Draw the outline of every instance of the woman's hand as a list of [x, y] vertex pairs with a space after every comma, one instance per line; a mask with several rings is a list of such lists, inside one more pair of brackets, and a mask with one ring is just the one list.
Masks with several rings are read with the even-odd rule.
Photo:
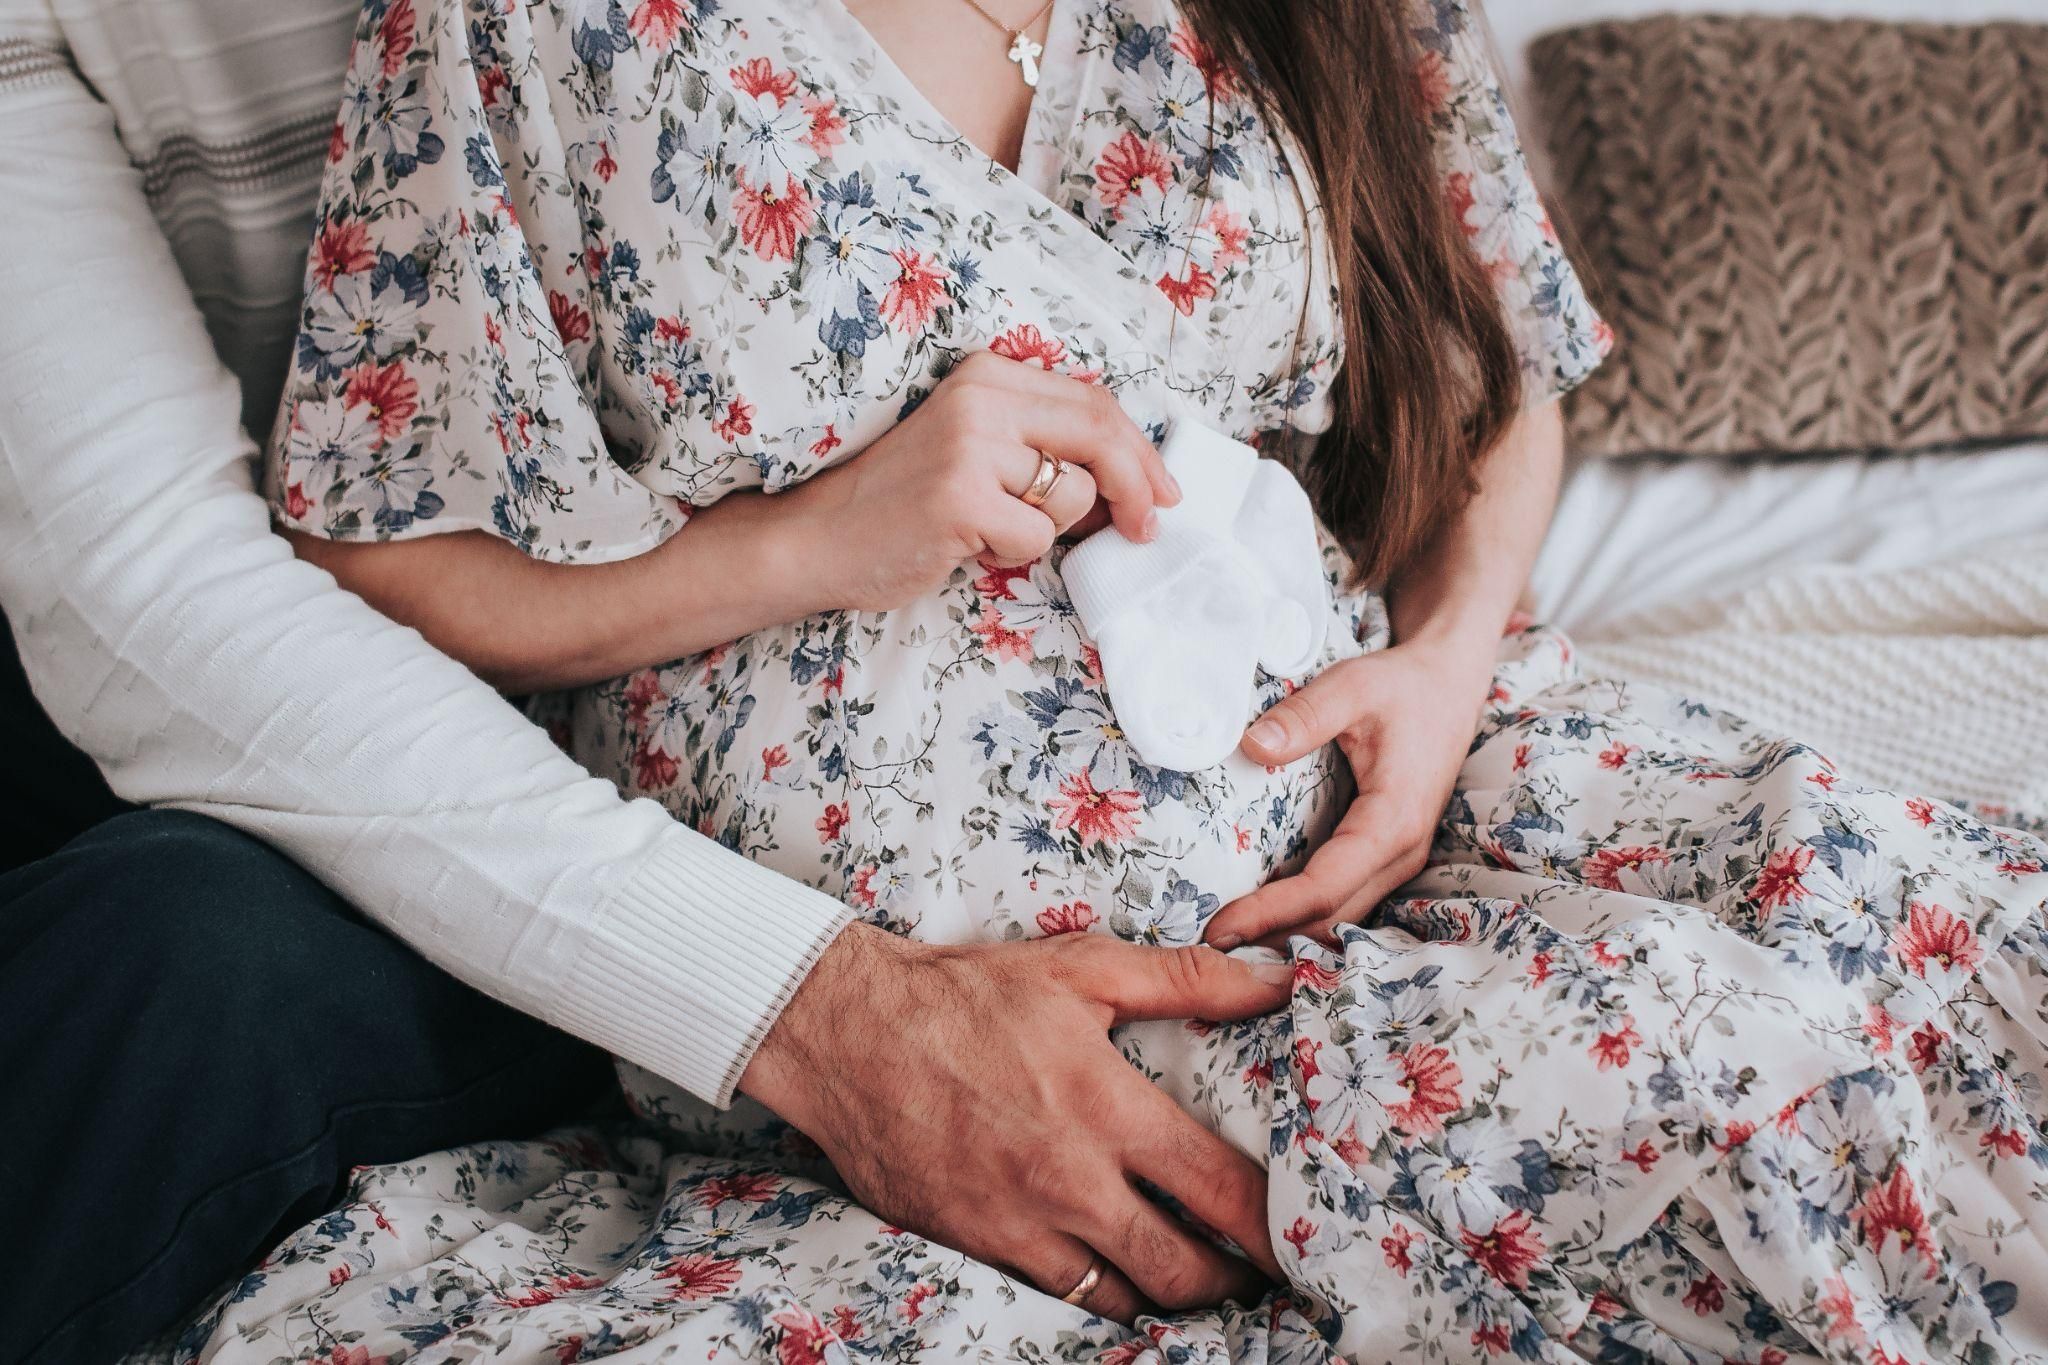
[[1243, 753], [1261, 763], [1283, 766], [1334, 740], [1349, 761], [1356, 779], [1357, 797], [1329, 839], [1313, 853], [1301, 873], [1272, 882], [1225, 907], [1206, 928], [1206, 941], [1225, 950], [1247, 940], [1281, 942], [1292, 933], [1327, 938], [1339, 923], [1360, 923], [1379, 902], [1425, 867], [1437, 825], [1476, 730], [1478, 712], [1491, 687], [1492, 640], [1401, 644], [1335, 665], [1265, 713], [1248, 729]]
[[[805, 517], [805, 541], [824, 555], [818, 571], [833, 606], [863, 610], [895, 609], [938, 588], [963, 563], [980, 560], [1015, 566], [1038, 558], [1064, 533], [1106, 501], [1111, 519], [1130, 539], [1144, 541], [1156, 535], [1155, 505], [1174, 506], [1180, 494], [1151, 443], [1107, 390], [983, 351], [966, 357], [912, 414], [853, 459], [781, 496]], [[1068, 463], [1046, 501], [1036, 508], [1020, 499], [1038, 472], [1042, 453]]]

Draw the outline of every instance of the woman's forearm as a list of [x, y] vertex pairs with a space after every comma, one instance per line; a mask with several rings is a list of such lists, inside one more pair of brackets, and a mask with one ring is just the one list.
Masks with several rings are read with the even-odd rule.
[[420, 631], [430, 642], [502, 690], [515, 693], [579, 686], [693, 654], [765, 627], [796, 621], [830, 605], [805, 547], [806, 535], [786, 498], [739, 492], [696, 514], [661, 546], [636, 558], [607, 564], [565, 565], [534, 559], [485, 531], [457, 532], [389, 542], [338, 542], [287, 531], [300, 556], [323, 568], [381, 612]]
[[1556, 500], [1562, 460], [1562, 422], [1556, 403], [1525, 411], [1486, 457], [1480, 472], [1480, 489], [1466, 506], [1389, 586], [1388, 601], [1394, 640], [1398, 643], [1423, 643], [1473, 658], [1475, 665], [1490, 662], [1496, 644], [1516, 606], [1543, 541]]

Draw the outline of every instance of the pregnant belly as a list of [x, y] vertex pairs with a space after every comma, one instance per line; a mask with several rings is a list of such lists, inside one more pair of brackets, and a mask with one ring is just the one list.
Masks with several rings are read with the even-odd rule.
[[[1240, 758], [1191, 774], [1144, 765], [1119, 731], [1094, 657], [1068, 605], [1054, 556], [1027, 571], [961, 572], [942, 592], [892, 613], [830, 613], [748, 636], [708, 653], [562, 697], [567, 747], [584, 765], [761, 863], [845, 901], [878, 925], [931, 942], [966, 942], [1084, 930], [1165, 944], [1195, 943], [1209, 915], [1301, 858], [1331, 827], [1349, 796], [1348, 777], [1330, 750], [1271, 771]], [[1326, 663], [1358, 652], [1380, 621], [1373, 599], [1338, 595]], [[1282, 696], [1287, 684], [1261, 676], [1254, 714]]]

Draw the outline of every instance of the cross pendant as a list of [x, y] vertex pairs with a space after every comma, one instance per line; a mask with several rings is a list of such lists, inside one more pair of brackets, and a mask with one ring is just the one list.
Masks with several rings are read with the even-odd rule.
[[1024, 83], [1029, 87], [1035, 88], [1039, 82], [1039, 68], [1037, 59], [1044, 51], [1043, 46], [1033, 40], [1025, 32], [1017, 31], [1013, 33], [1013, 40], [1006, 54], [1009, 60], [1018, 65]]

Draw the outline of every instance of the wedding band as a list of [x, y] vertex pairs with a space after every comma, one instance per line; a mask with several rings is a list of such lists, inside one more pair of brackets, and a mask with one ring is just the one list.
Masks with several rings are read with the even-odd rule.
[[1032, 480], [1025, 490], [1017, 496], [1027, 505], [1036, 508], [1048, 501], [1067, 468], [1066, 462], [1040, 451], [1040, 462]]
[[1100, 1283], [1104, 1268], [1104, 1262], [1100, 1256], [1095, 1256], [1091, 1262], [1087, 1270], [1076, 1285], [1062, 1297], [1062, 1302], [1075, 1306], [1082, 1306], [1085, 1299]]

